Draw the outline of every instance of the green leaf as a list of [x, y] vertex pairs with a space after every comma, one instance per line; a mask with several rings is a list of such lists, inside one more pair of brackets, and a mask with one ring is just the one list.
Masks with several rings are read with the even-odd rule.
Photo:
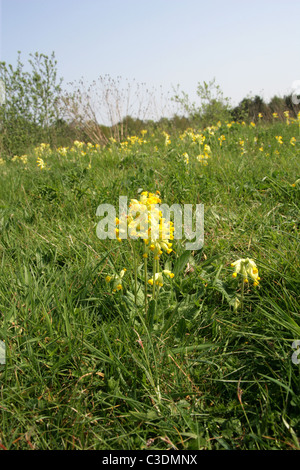
[[190, 258], [192, 258], [191, 252], [190, 250], [186, 250], [184, 253], [179, 256], [174, 265], [174, 275], [176, 276], [181, 272], [182, 272], [185, 267], [187, 264]]

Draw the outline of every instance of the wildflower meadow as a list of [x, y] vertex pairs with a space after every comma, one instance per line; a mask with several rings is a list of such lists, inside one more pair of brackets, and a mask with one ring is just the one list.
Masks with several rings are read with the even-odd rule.
[[[85, 140], [73, 140], [67, 147], [43, 142], [9, 157], [2, 155], [0, 161], [0, 338], [6, 354], [0, 365], [0, 448], [12, 450], [91, 450], [300, 450], [300, 337], [299, 212], [300, 169], [299, 160], [300, 115], [293, 117], [286, 113], [283, 120], [274, 115], [268, 123], [258, 116], [252, 121], [221, 120], [211, 126], [180, 129], [147, 128], [119, 139], [111, 137], [103, 144]], [[188, 233], [176, 238], [174, 217], [167, 221], [159, 208], [161, 204], [197, 207], [200, 203], [204, 207], [203, 245], [198, 249], [187, 249]], [[105, 203], [115, 208], [113, 236], [105, 238], [96, 234], [102, 219], [96, 209]], [[118, 211], [120, 195], [128, 199], [128, 210], [124, 225]], [[153, 238], [154, 225], [148, 225], [152, 205], [155, 214], [157, 238]]]

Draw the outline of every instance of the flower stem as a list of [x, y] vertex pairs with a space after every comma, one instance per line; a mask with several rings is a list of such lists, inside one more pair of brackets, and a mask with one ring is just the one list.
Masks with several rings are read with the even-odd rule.
[[153, 290], [152, 297], [154, 301], [155, 299], [155, 293], [156, 283], [155, 279], [156, 271], [156, 264], [157, 262], [155, 258], [153, 260]]
[[[145, 298], [145, 315], [147, 315], [147, 288], [148, 284], [147, 279], [147, 256], [146, 256], [144, 258], [144, 274], [145, 290], [145, 294], [144, 292]], [[146, 255], [146, 251], [145, 246], [144, 249], [144, 254]]]
[[243, 312], [244, 296], [244, 279], [242, 279], [241, 294], [241, 313]]
[[135, 303], [137, 306], [137, 264], [136, 255], [135, 244], [133, 240], [133, 246], [134, 264], [134, 289]]

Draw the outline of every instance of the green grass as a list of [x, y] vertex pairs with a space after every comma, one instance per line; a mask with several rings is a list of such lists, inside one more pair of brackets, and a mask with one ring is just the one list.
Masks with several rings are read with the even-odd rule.
[[[116, 143], [94, 151], [85, 147], [86, 155], [69, 149], [66, 156], [55, 150], [41, 153], [47, 168], [37, 167], [35, 150], [29, 151], [27, 164], [16, 159], [0, 164], [0, 338], [6, 343], [6, 365], [0, 367], [0, 447], [8, 449], [97, 449], [101, 450], [180, 449], [300, 449], [300, 365], [292, 362], [292, 342], [300, 338], [299, 219], [299, 128], [295, 122], [289, 125], [278, 123], [265, 127], [236, 124], [202, 131], [206, 138], [202, 146], [190, 136], [172, 136], [168, 146], [162, 133], [144, 136], [145, 142], [128, 143], [126, 150]], [[145, 315], [143, 291], [142, 250], [137, 242], [138, 280], [138, 300], [134, 302], [134, 270], [132, 241], [99, 240], [96, 235], [96, 208], [102, 203], [118, 204], [119, 195], [136, 198], [141, 190], [158, 191], [166, 204], [204, 203], [205, 243], [199, 252], [185, 253], [183, 240], [174, 241], [174, 253], [162, 256], [161, 263], [170, 267], [176, 274], [161, 289], [156, 304], [149, 301], [149, 309]], [[256, 289], [250, 284], [244, 291], [243, 309], [233, 310], [233, 300], [242, 293], [240, 280], [232, 277], [231, 261], [247, 257], [254, 258], [262, 281]], [[127, 268], [123, 291], [113, 294], [104, 276]], [[205, 167], [196, 160], [206, 142], [212, 152]], [[190, 157], [187, 166], [182, 155], [186, 151]], [[276, 140], [276, 135], [282, 135], [283, 145]], [[244, 155], [238, 140], [244, 140]], [[294, 146], [289, 142], [292, 137], [298, 138]], [[226, 136], [222, 146], [217, 138]]]

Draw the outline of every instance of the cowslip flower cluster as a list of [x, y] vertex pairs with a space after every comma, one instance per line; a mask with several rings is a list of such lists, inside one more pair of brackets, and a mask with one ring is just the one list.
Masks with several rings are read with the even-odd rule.
[[155, 279], [155, 282], [156, 286], [161, 287], [162, 287], [164, 282], [163, 279], [163, 275], [167, 276], [172, 279], [174, 277], [174, 273], [168, 270], [163, 270], [162, 272], [158, 272], [154, 274], [156, 275], [148, 280], [148, 284], [152, 285], [153, 286]]
[[235, 279], [239, 273], [240, 274], [241, 274], [245, 283], [249, 283], [248, 278], [249, 277], [253, 280], [253, 284], [254, 286], [258, 286], [259, 284], [260, 278], [258, 274], [258, 270], [256, 265], [253, 259], [245, 258], [247, 259], [240, 259], [232, 263], [231, 262], [231, 267], [235, 268], [235, 269], [232, 275]]
[[45, 168], [46, 168], [46, 164], [42, 158], [40, 157], [38, 157], [37, 160], [37, 166], [39, 166], [41, 170]]
[[189, 163], [189, 156], [187, 152], [186, 152], [181, 156], [183, 156], [185, 164], [188, 165]]
[[[117, 238], [120, 242], [128, 234], [133, 241], [134, 269], [134, 279], [135, 301], [137, 304], [137, 256], [135, 246], [135, 240], [142, 239], [143, 243], [144, 274], [145, 292], [145, 309], [147, 312], [147, 286], [152, 285], [152, 299], [155, 299], [156, 286], [158, 289], [163, 286], [163, 275], [173, 278], [174, 274], [168, 270], [160, 270], [159, 260], [163, 252], [170, 254], [172, 251], [172, 241], [174, 238], [174, 225], [172, 221], [165, 219], [158, 205], [161, 203], [160, 192], [152, 193], [147, 191], [143, 191], [139, 199], [131, 199], [130, 202], [127, 215], [125, 218], [125, 223], [122, 215], [123, 221], [116, 219], [117, 226], [116, 231]], [[153, 257], [153, 269], [152, 278], [148, 279], [148, 257], [150, 253]]]
[[[144, 241], [144, 258], [147, 258], [149, 252], [153, 252], [154, 259], [158, 259], [163, 252], [172, 253], [172, 244], [170, 240], [174, 240], [174, 226], [172, 221], [167, 221], [162, 216], [162, 212], [155, 206], [161, 203], [158, 190], [156, 194], [146, 191], [142, 192], [139, 200], [135, 199], [131, 199], [127, 217], [127, 226], [128, 232], [131, 238], [136, 239], [142, 238]], [[118, 241], [121, 241], [120, 236], [126, 229], [120, 225], [120, 221], [117, 217], [116, 222], [119, 226], [116, 231]]]
[[50, 144], [46, 143], [41, 143], [40, 145], [34, 148], [34, 152], [37, 157], [48, 156], [52, 153], [51, 152]]
[[122, 269], [119, 274], [115, 274], [111, 276], [109, 275], [106, 276], [105, 281], [108, 283], [112, 283], [112, 291], [114, 292], [119, 291], [123, 289], [122, 280], [126, 271], [126, 268]]

